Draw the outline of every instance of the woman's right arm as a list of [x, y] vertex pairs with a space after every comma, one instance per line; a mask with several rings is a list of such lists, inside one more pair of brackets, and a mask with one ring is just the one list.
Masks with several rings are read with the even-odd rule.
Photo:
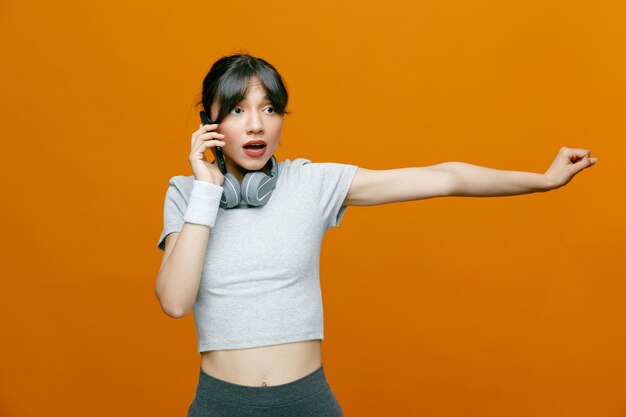
[[155, 292], [164, 313], [174, 318], [181, 318], [187, 315], [195, 301], [198, 291], [210, 233], [210, 227], [198, 224], [184, 223], [181, 231], [168, 234], [165, 239], [165, 247], [162, 261], [155, 285]]
[[[196, 206], [193, 211], [191, 219], [201, 218], [197, 223], [185, 221], [180, 232], [172, 232], [165, 237], [164, 253], [155, 284], [155, 293], [164, 313], [174, 318], [181, 318], [186, 316], [195, 302], [199, 288], [211, 228]], [[225, 146], [226, 142], [222, 141], [224, 135], [216, 131], [218, 124], [202, 125], [193, 133], [191, 139], [191, 152], [188, 158], [196, 180], [192, 192], [192, 200], [196, 185], [200, 187], [198, 196], [204, 205], [209, 197], [210, 204], [219, 203], [219, 198], [212, 187], [223, 184], [224, 178], [217, 165], [208, 163], [205, 156], [205, 151], [216, 146]]]

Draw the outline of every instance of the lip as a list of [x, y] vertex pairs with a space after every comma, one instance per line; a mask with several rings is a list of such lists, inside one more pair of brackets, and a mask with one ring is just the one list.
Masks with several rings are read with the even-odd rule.
[[[267, 143], [265, 141], [261, 140], [252, 140], [247, 142], [243, 145], [244, 147], [242, 148], [245, 154], [251, 157], [260, 157], [264, 155], [268, 147]], [[250, 149], [246, 149], [245, 146], [249, 145], [253, 145], [251, 144], [262, 144], [265, 146], [261, 149], [257, 150]]]
[[244, 153], [249, 156], [252, 157], [260, 157], [264, 155], [268, 147], [267, 148], [267, 145], [261, 149], [257, 150], [255, 150], [243, 148]]
[[245, 146], [253, 144], [264, 144], [267, 148], [267, 143], [265, 141], [261, 140], [252, 140], [250, 141], [245, 143], [243, 146]]

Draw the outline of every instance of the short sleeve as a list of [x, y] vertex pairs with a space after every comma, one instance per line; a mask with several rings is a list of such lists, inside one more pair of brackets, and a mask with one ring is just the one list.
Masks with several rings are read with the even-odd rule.
[[306, 160], [301, 168], [313, 177], [311, 183], [313, 190], [317, 193], [316, 200], [318, 201], [326, 228], [333, 227], [338, 227], [347, 208], [343, 203], [349, 191], [358, 167], [357, 165], [328, 162], [313, 163]]
[[166, 192], [163, 213], [163, 228], [159, 238], [157, 248], [164, 252], [165, 248], [165, 238], [169, 233], [181, 231], [184, 223], [184, 214], [187, 206], [187, 202], [183, 196], [182, 190], [176, 181], [176, 177], [172, 177], [169, 182], [169, 186]]

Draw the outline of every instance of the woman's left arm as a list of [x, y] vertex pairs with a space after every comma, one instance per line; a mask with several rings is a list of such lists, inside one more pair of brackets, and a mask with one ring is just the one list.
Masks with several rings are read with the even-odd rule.
[[544, 192], [561, 187], [566, 184], [579, 172], [595, 163], [598, 158], [589, 158], [590, 150], [562, 147], [548, 170], [543, 174], [528, 172], [501, 170], [478, 166], [462, 162], [448, 162], [426, 167], [403, 168], [387, 170], [370, 170], [359, 168], [343, 205], [374, 205], [445, 196], [465, 196], [484, 197], [517, 195], [538, 192]]
[[507, 196], [549, 191], [566, 185], [579, 172], [591, 166], [596, 162], [598, 158], [589, 158], [590, 151], [583, 149], [574, 149], [562, 147], [548, 170], [543, 174], [519, 171], [499, 170], [472, 165], [461, 162], [451, 162], [445, 164], [446, 168], [456, 176], [457, 180], [452, 195], [457, 196], [473, 196], [478, 197]]

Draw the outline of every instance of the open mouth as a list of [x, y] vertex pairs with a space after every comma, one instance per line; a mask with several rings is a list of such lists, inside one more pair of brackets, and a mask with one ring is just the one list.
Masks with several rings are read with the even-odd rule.
[[263, 144], [250, 144], [252, 145], [248, 145], [244, 146], [245, 149], [249, 149], [258, 150], [263, 148], [267, 145]]
[[262, 144], [258, 143], [260, 144], [253, 144], [245, 145], [243, 148], [243, 152], [250, 157], [261, 157], [265, 154], [267, 146], [266, 144]]

